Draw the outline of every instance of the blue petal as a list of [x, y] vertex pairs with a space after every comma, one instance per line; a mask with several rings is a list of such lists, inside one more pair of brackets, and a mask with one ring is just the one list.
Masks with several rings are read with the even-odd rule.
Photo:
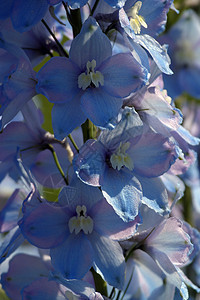
[[104, 198], [95, 205], [89, 213], [93, 216], [93, 220], [95, 225], [95, 230], [100, 234], [105, 236], [109, 236], [111, 239], [116, 240], [124, 240], [132, 237], [136, 231], [137, 226], [141, 221], [139, 216], [136, 217], [134, 221], [130, 222], [124, 222], [115, 212], [111, 205], [110, 206]]
[[96, 265], [104, 275], [105, 279], [108, 283], [109, 284], [120, 289], [122, 289], [124, 283], [125, 275], [125, 262], [123, 254], [122, 249], [118, 242], [114, 241], [107, 237], [101, 236], [95, 232], [93, 232], [88, 238], [90, 239], [93, 247], [94, 253], [94, 261]]
[[147, 70], [139, 64], [135, 58], [131, 54], [125, 53], [120, 53], [122, 54], [117, 54], [108, 59], [104, 62], [102, 64], [99, 70], [104, 76], [104, 84], [103, 88], [104, 88], [106, 92], [115, 97], [124, 97], [128, 96], [132, 92], [136, 91], [146, 84], [148, 76]]
[[84, 113], [82, 111], [80, 107], [80, 100], [79, 95], [72, 100], [72, 101], [62, 104], [55, 104], [52, 110], [52, 123], [54, 131], [55, 136], [56, 138], [61, 140], [71, 133], [74, 129], [82, 124], [86, 121], [86, 117]]
[[143, 16], [148, 26], [147, 28], [141, 28], [141, 34], [148, 34], [153, 37], [159, 34], [165, 29], [165, 25], [167, 20], [167, 14], [173, 1], [174, 0], [151, 0], [151, 4], [149, 6], [149, 1], [147, 0], [143, 0], [143, 3], [141, 8], [139, 12], [140, 15]]
[[129, 152], [134, 164], [134, 169], [135, 173], [145, 177], [156, 177], [161, 175], [168, 170], [178, 157], [177, 151], [175, 145], [169, 141], [169, 139], [165, 137], [160, 134], [157, 134], [152, 131], [148, 130], [148, 132], [143, 135], [138, 142], [134, 143], [135, 139], [130, 140], [132, 147]]
[[82, 70], [86, 70], [86, 65], [88, 61], [93, 61], [91, 60], [95, 59], [97, 68], [101, 63], [101, 62], [112, 55], [112, 49], [111, 44], [107, 36], [103, 34], [98, 24], [93, 17], [89, 17], [85, 22], [82, 27], [80, 34], [76, 36], [72, 43], [69, 54], [69, 56]]
[[5, 19], [9, 17], [11, 12], [12, 7], [14, 0], [8, 0], [4, 1], [0, 1], [0, 19]]
[[39, 0], [25, 0], [27, 1], [21, 0], [16, 0], [18, 1], [14, 1], [14, 5], [13, 5], [11, 18], [12, 20], [13, 26], [17, 31], [22, 32], [26, 31], [28, 30], [39, 22], [44, 16], [48, 8], [47, 0], [40, 0], [40, 2], [37, 1]]
[[25, 286], [29, 285], [33, 281], [39, 278], [41, 280], [43, 276], [48, 277], [49, 270], [47, 268], [41, 258], [34, 256], [20, 253], [16, 255], [10, 260], [9, 265], [9, 269], [7, 273], [2, 274], [1, 281], [3, 287], [10, 299], [21, 299], [21, 295], [20, 293], [22, 288]]
[[21, 231], [18, 226], [17, 226], [8, 233], [3, 240], [0, 247], [0, 263], [4, 262], [20, 245], [24, 242], [24, 238], [22, 234], [21, 235]]
[[58, 198], [59, 198], [59, 204], [66, 207], [69, 207], [70, 211], [75, 211], [78, 204], [79, 205], [85, 205], [87, 209], [87, 211], [90, 211], [93, 206], [103, 198], [101, 191], [97, 188], [84, 183], [75, 175], [74, 176], [74, 177], [70, 185], [71, 186], [64, 187], [61, 191]]
[[168, 197], [166, 189], [160, 178], [149, 178], [141, 177], [137, 176], [142, 186], [143, 193], [143, 197], [142, 202], [159, 214], [165, 214], [169, 212], [168, 199]]
[[[64, 294], [64, 291], [60, 289], [59, 285], [55, 282], [49, 281], [47, 276], [47, 278], [40, 278], [32, 282], [28, 285], [24, 285], [22, 290], [21, 291], [22, 299], [25, 300], [66, 300], [66, 298]], [[35, 266], [33, 265], [32, 269]]]
[[118, 124], [116, 125], [114, 129], [110, 130], [103, 130], [100, 135], [98, 139], [104, 146], [105, 148], [110, 150], [111, 152], [116, 150], [116, 148], [118, 148], [120, 142], [126, 142], [131, 138], [135, 138], [136, 143], [140, 138], [143, 132], [144, 127], [142, 122], [138, 114], [135, 110], [134, 108], [127, 107], [123, 110], [122, 117], [122, 118]]
[[170, 62], [169, 57], [167, 54], [166, 50], [162, 48], [162, 47], [155, 39], [148, 35], [137, 35], [135, 39], [135, 41], [141, 45], [143, 47], [149, 52], [153, 59], [156, 63], [161, 71], [169, 75], [173, 74], [173, 73], [169, 66]]
[[94, 256], [93, 250], [91, 244], [85, 235], [81, 233], [77, 235], [71, 234], [66, 240], [66, 241], [59, 246], [50, 250], [50, 255], [52, 259], [52, 263], [56, 270], [58, 270], [65, 278], [70, 279], [82, 279], [92, 266], [93, 262], [93, 254]]
[[55, 206], [55, 207], [51, 204], [45, 203], [41, 203], [34, 209], [28, 214], [24, 214], [24, 217], [20, 220], [19, 225], [22, 232], [25, 237], [29, 242], [38, 247], [47, 249], [48, 248], [54, 247], [62, 243], [65, 238], [69, 235], [69, 231], [67, 223], [68, 216], [62, 208]]
[[[0, 130], [2, 130], [5, 125], [15, 117], [18, 112], [22, 109], [24, 105], [26, 105], [28, 101], [32, 99], [32, 97], [36, 95], [34, 88], [28, 88], [27, 89], [26, 84], [22, 84], [18, 87], [21, 89], [21, 93], [19, 93], [14, 97], [13, 97], [11, 101], [7, 100], [7, 101], [0, 109], [0, 116], [2, 116], [2, 118], [0, 120]], [[24, 89], [23, 87], [24, 85]]]
[[75, 279], [69, 280], [63, 277], [60, 273], [57, 273], [53, 272], [55, 273], [50, 273], [50, 280], [54, 280], [60, 284], [61, 284], [72, 291], [74, 294], [78, 296], [89, 297], [95, 290], [90, 283], [87, 282], [82, 280], [77, 280]]
[[22, 203], [22, 199], [20, 197], [19, 193], [19, 189], [16, 189], [11, 196], [7, 201], [6, 204], [0, 212], [0, 232], [7, 232], [9, 231], [16, 226], [18, 221], [20, 208]]
[[73, 164], [74, 169], [76, 173], [82, 181], [94, 186], [100, 186], [100, 182], [99, 181], [100, 177], [103, 173], [106, 165], [105, 158], [106, 160], [106, 150], [104, 146], [100, 143], [94, 140], [87, 140], [85, 144], [80, 148], [79, 153], [74, 157]]
[[40, 70], [37, 75], [38, 83], [36, 86], [37, 93], [41, 93], [47, 97], [50, 102], [57, 103], [69, 102], [81, 91], [78, 87], [78, 75], [80, 74], [80, 70], [75, 63], [74, 64], [71, 60], [64, 57], [54, 57], [47, 62]]
[[117, 98], [113, 97], [106, 93], [104, 91], [103, 87], [101, 88], [90, 88], [85, 92], [81, 98], [81, 106], [82, 110], [85, 114], [95, 125], [100, 126], [105, 128], [109, 126], [109, 122], [110, 122], [112, 118], [116, 117], [122, 105], [122, 99]]
[[107, 168], [102, 179], [101, 186], [104, 196], [108, 202], [114, 209], [117, 214], [126, 222], [134, 220], [138, 214], [140, 203], [141, 205], [142, 195], [141, 186], [137, 178], [132, 176], [132, 174], [128, 172], [118, 171], [111, 168]]
[[[165, 276], [156, 264], [154, 260], [145, 252], [139, 249], [138, 249], [133, 252], [133, 254], [127, 263], [126, 276], [126, 281], [124, 287], [128, 286], [129, 281], [132, 277], [130, 284], [127, 291], [127, 296], [137, 295], [137, 299], [151, 299], [150, 296], [155, 290], [163, 285], [163, 279], [165, 279]], [[144, 288], [145, 285], [145, 290]]]

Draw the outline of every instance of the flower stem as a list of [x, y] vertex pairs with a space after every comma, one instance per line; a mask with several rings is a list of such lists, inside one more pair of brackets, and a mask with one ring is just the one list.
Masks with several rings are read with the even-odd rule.
[[84, 124], [82, 124], [81, 128], [82, 126], [83, 136], [84, 142], [85, 142], [89, 139], [94, 139], [96, 136], [96, 128], [94, 124], [93, 124], [88, 118]]
[[57, 39], [55, 35], [50, 28], [44, 19], [41, 20], [44, 25], [48, 31], [55, 41], [58, 47], [59, 52], [61, 56], [69, 57], [68, 53], [66, 52], [61, 44]]
[[107, 285], [106, 283], [98, 273], [92, 268], [90, 270], [92, 273], [94, 279], [95, 285], [95, 290], [103, 295], [107, 297], [108, 296], [107, 293]]
[[50, 150], [53, 156], [55, 162], [58, 169], [66, 184], [67, 185], [69, 184], [67, 178], [66, 178], [64, 173], [60, 164], [56, 153], [52, 145], [50, 143], [47, 148], [48, 149]]
[[92, 16], [93, 15], [95, 10], [96, 10], [97, 6], [98, 6], [99, 0], [96, 0], [92, 8], [90, 16], [91, 15]]
[[70, 140], [72, 144], [78, 153], [79, 153], [79, 149], [73, 138], [71, 134], [69, 134], [68, 137]]
[[69, 9], [68, 11], [68, 7], [64, 1], [62, 1], [62, 3], [65, 9], [68, 20], [72, 27], [73, 33], [73, 37], [76, 37], [79, 33], [82, 27], [82, 23], [80, 9]]

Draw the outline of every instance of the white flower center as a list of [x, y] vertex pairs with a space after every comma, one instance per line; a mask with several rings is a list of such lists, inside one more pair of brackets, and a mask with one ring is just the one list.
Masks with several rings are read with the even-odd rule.
[[128, 168], [129, 170], [133, 170], [134, 166], [133, 162], [131, 158], [126, 152], [130, 146], [130, 144], [131, 143], [127, 142], [123, 144], [120, 141], [120, 144], [116, 151], [116, 152], [111, 155], [110, 160], [111, 163], [113, 168], [118, 170], [118, 171], [124, 166]]
[[77, 234], [78, 234], [82, 229], [85, 234], [92, 233], [93, 229], [93, 219], [92, 221], [91, 217], [87, 216], [87, 210], [85, 205], [79, 206], [79, 204], [76, 208], [76, 210], [77, 216], [71, 217], [68, 223], [68, 224], [70, 232], [71, 234], [74, 230], [76, 235]]
[[101, 72], [97, 71], [94, 71], [94, 70], [96, 66], [96, 62], [94, 59], [91, 61], [92, 62], [88, 61], [86, 67], [87, 67], [86, 74], [85, 72], [80, 74], [78, 78], [78, 87], [83, 89], [84, 90], [91, 85], [92, 82], [95, 86], [95, 87], [99, 87], [99, 85], [100, 83], [102, 87], [104, 84], [104, 78]]
[[140, 34], [141, 30], [141, 26], [144, 26], [142, 27], [146, 28], [148, 27], [146, 23], [144, 18], [140, 15], [138, 14], [140, 9], [141, 9], [142, 3], [142, 1], [137, 1], [133, 7], [128, 10], [127, 14], [130, 20], [130, 24], [132, 28], [133, 29], [135, 34]]

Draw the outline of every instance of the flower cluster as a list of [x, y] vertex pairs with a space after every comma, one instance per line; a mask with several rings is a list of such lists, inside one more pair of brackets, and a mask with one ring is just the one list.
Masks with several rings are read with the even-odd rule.
[[[200, 50], [200, 18], [193, 10], [185, 10], [176, 23], [165, 33], [168, 12], [179, 15], [172, 0], [76, 0], [7, 0], [0, 3], [0, 177], [2, 193], [9, 180], [9, 196], [1, 198], [0, 225], [1, 240], [0, 251], [0, 298], [14, 300], [112, 299], [116, 300], [189, 299], [189, 291], [195, 297], [200, 291], [199, 263], [200, 251], [200, 237], [198, 222], [191, 209], [193, 204], [199, 214], [200, 178], [197, 159], [200, 132], [198, 124], [198, 116], [188, 114], [193, 97], [200, 98], [199, 68]], [[197, 276], [190, 277], [191, 269]], [[192, 110], [198, 114], [195, 104]], [[192, 197], [186, 197], [190, 190]]]

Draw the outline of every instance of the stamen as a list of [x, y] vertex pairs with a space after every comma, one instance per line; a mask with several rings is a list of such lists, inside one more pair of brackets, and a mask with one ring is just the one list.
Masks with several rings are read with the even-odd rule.
[[130, 144], [131, 143], [127, 142], [123, 144], [121, 142], [120, 144], [116, 151], [116, 152], [111, 155], [110, 160], [111, 163], [113, 168], [118, 170], [118, 171], [124, 166], [128, 168], [128, 169], [132, 171], [134, 167], [134, 166], [133, 162], [131, 158], [126, 152], [130, 146]]
[[71, 234], [74, 230], [76, 235], [77, 234], [78, 234], [82, 229], [85, 234], [92, 233], [93, 229], [93, 220], [86, 214], [87, 210], [85, 205], [79, 206], [79, 204], [76, 208], [76, 210], [77, 216], [71, 217], [68, 223], [68, 224], [70, 232]]
[[136, 34], [140, 34], [141, 30], [141, 26], [144, 26], [142, 27], [146, 28], [148, 27], [146, 23], [144, 18], [140, 15], [138, 15], [140, 8], [141, 10], [142, 3], [141, 1], [137, 1], [134, 6], [130, 9], [129, 9], [127, 14], [130, 19], [130, 24], [135, 33]]
[[94, 87], [99, 87], [99, 85], [100, 83], [102, 87], [104, 84], [104, 78], [102, 73], [98, 71], [94, 71], [94, 70], [96, 66], [96, 61], [93, 59], [90, 63], [90, 61], [87, 62], [86, 67], [87, 68], [86, 73], [81, 73], [78, 78], [78, 87], [83, 89], [84, 90], [88, 87], [93, 83], [96, 86]]

